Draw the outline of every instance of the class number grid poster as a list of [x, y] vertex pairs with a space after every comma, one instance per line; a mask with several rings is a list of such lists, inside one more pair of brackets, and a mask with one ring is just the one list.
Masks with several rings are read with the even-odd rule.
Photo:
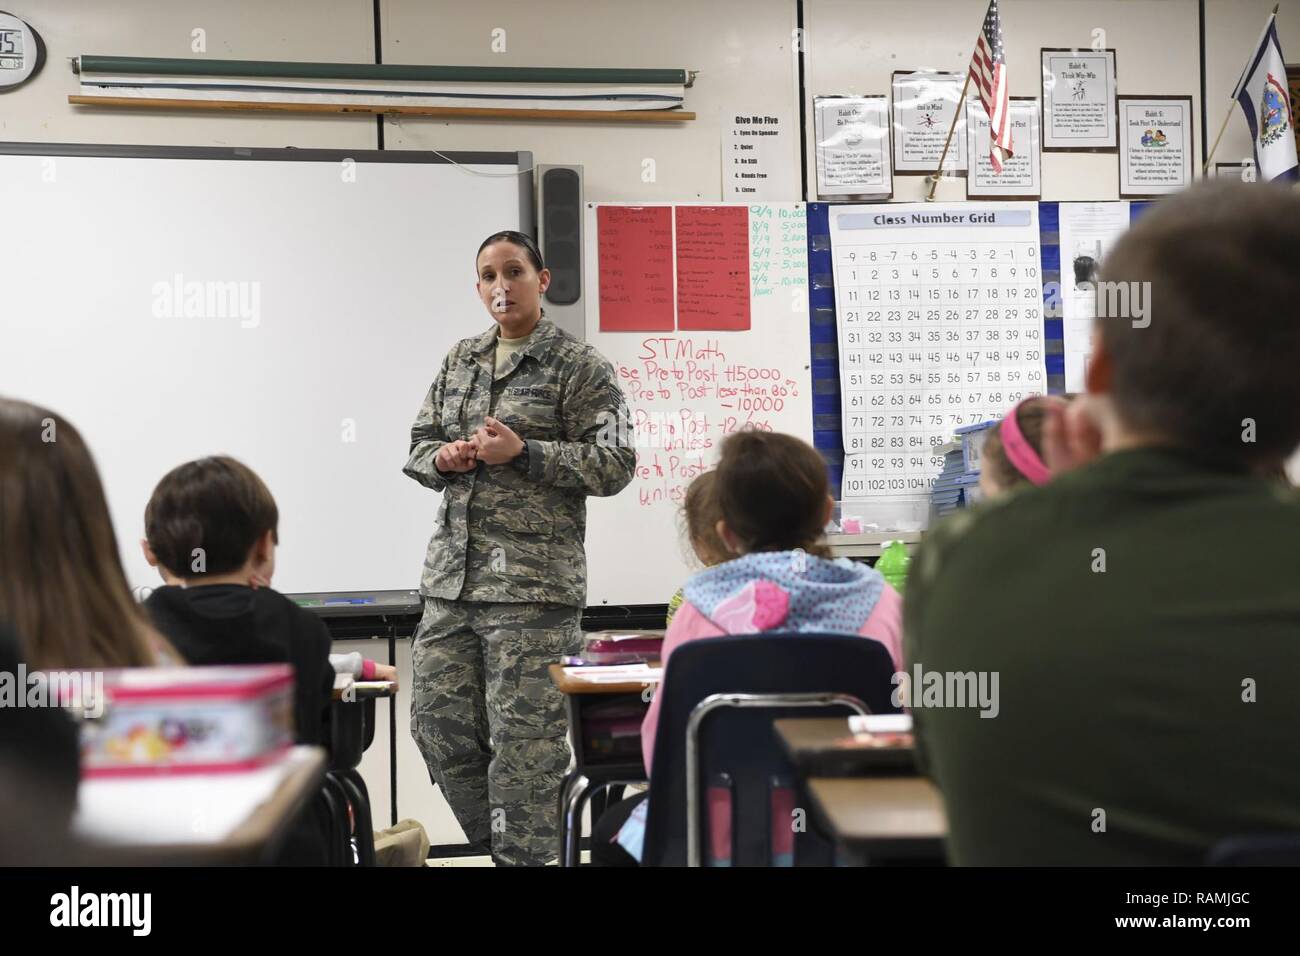
[[829, 216], [836, 304], [845, 461], [842, 495], [845, 499], [927, 494], [944, 463], [936, 448], [951, 441], [955, 428], [997, 418], [1020, 399], [1045, 392], [1046, 379], [1038, 207], [1034, 202], [833, 206]]

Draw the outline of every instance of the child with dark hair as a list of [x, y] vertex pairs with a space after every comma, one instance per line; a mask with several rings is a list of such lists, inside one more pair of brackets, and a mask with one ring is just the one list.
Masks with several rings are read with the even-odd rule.
[[268, 586], [275, 570], [275, 550], [278, 539], [278, 510], [269, 489], [248, 466], [228, 457], [212, 457], [182, 464], [163, 476], [145, 508], [145, 557], [169, 583], [153, 591], [144, 604], [154, 623], [190, 663], [200, 665], [290, 662], [295, 672], [295, 717], [299, 744], [327, 744], [328, 711], [334, 676], [328, 660], [331, 638], [320, 620]]
[[[877, 640], [888, 649], [896, 670], [901, 670], [901, 598], [872, 567], [847, 559], [832, 560], [823, 535], [833, 509], [824, 460], [812, 446], [790, 435], [745, 430], [728, 437], [723, 443], [711, 491], [718, 514], [714, 532], [732, 557], [691, 577], [684, 586], [684, 599], [665, 636], [662, 657], [665, 664], [680, 645], [703, 638], [768, 632], [841, 633]], [[647, 811], [642, 794], [615, 805], [601, 817], [593, 835], [593, 861], [603, 865], [633, 865], [638, 859]], [[643, 759], [650, 774], [660, 706], [656, 695], [642, 724]]]
[[[290, 662], [294, 670], [296, 742], [330, 747], [330, 704], [335, 673], [330, 636], [322, 620], [271, 588], [278, 538], [278, 508], [267, 486], [251, 469], [233, 458], [218, 456], [188, 462], [173, 469], [158, 483], [145, 509], [144, 557], [159, 571], [167, 585], [153, 591], [144, 604], [155, 625], [195, 666]], [[296, 820], [276, 862], [285, 865], [325, 865], [330, 816], [319, 794]], [[395, 679], [395, 670], [367, 663], [361, 675]]]
[[[706, 637], [776, 631], [859, 634], [882, 642], [901, 671], [901, 598], [872, 567], [847, 559], [833, 560], [823, 534], [834, 507], [823, 459], [810, 445], [790, 435], [745, 430], [728, 437], [722, 445], [714, 486], [718, 519], [714, 530], [733, 558], [694, 575], [684, 586], [684, 600], [664, 638], [664, 663], [681, 643]], [[659, 709], [654, 701], [643, 723], [643, 756], [649, 770]]]
[[[159, 482], [146, 506], [143, 549], [150, 564], [158, 569], [167, 585], [155, 590], [144, 603], [155, 625], [191, 664], [242, 664], [290, 662], [295, 670], [295, 708], [298, 742], [327, 745], [328, 708], [336, 672], [330, 653], [330, 637], [321, 619], [270, 588], [278, 539], [278, 508], [268, 488], [252, 470], [231, 457], [211, 457], [178, 465]], [[352, 676], [395, 679], [394, 669], [361, 661]], [[335, 655], [342, 667], [356, 664], [349, 655]]]

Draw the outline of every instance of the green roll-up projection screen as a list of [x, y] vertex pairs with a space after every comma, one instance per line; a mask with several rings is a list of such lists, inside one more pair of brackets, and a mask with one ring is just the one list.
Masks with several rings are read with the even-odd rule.
[[414, 113], [419, 114], [682, 121], [695, 116], [682, 110], [686, 89], [694, 80], [694, 72], [681, 69], [466, 66], [190, 59], [86, 55], [73, 61], [81, 82], [80, 95], [69, 98], [77, 105], [143, 106], [182, 108]]
[[86, 55], [78, 57], [79, 72], [96, 74], [325, 79], [523, 84], [675, 85], [686, 86], [690, 80], [685, 69], [518, 67], [499, 67], [295, 62], [289, 61], [255, 61]]

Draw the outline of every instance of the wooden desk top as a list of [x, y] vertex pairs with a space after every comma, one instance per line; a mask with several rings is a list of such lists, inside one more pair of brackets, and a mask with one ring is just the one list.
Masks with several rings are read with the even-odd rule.
[[869, 850], [900, 841], [941, 840], [947, 835], [947, 821], [940, 794], [928, 778], [916, 777], [895, 777], [831, 779], [815, 778], [807, 783], [810, 793], [836, 837], [852, 847]]
[[776, 734], [795, 765], [805, 777], [840, 777], [905, 772], [910, 776], [916, 773], [914, 749], [910, 744], [906, 746], [874, 746], [869, 738], [857, 736], [849, 730], [847, 717], [797, 717], [776, 720], [773, 724]]
[[[615, 683], [596, 683], [584, 681], [564, 674], [564, 665], [556, 663], [548, 666], [549, 675], [556, 687], [566, 696], [592, 694], [604, 695], [642, 693], [647, 686], [657, 686], [658, 682], [634, 681]], [[658, 662], [650, 662], [652, 667], [659, 666]]]

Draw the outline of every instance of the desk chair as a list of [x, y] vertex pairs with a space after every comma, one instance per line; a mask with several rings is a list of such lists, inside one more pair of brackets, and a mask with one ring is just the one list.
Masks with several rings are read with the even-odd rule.
[[798, 796], [797, 774], [773, 732], [773, 719], [807, 715], [812, 708], [826, 715], [900, 712], [891, 700], [894, 665], [883, 643], [853, 635], [765, 634], [704, 639], [684, 644], [672, 653], [659, 693], [663, 695], [655, 744], [648, 819], [642, 857], [643, 866], [718, 865], [824, 865], [833, 862], [833, 843], [808, 828], [795, 833], [793, 810], [810, 806], [806, 796]]
[[[351, 837], [355, 833], [358, 863], [362, 866], [375, 866], [374, 836], [368, 791], [357, 769], [364, 752], [373, 741], [375, 722], [375, 699], [370, 697], [352, 701], [334, 700], [330, 704], [331, 757], [326, 784], [327, 791], [331, 793], [331, 816], [337, 829], [343, 832], [347, 851], [343, 866], [352, 864]], [[348, 815], [350, 805], [352, 814], [351, 820]]]

